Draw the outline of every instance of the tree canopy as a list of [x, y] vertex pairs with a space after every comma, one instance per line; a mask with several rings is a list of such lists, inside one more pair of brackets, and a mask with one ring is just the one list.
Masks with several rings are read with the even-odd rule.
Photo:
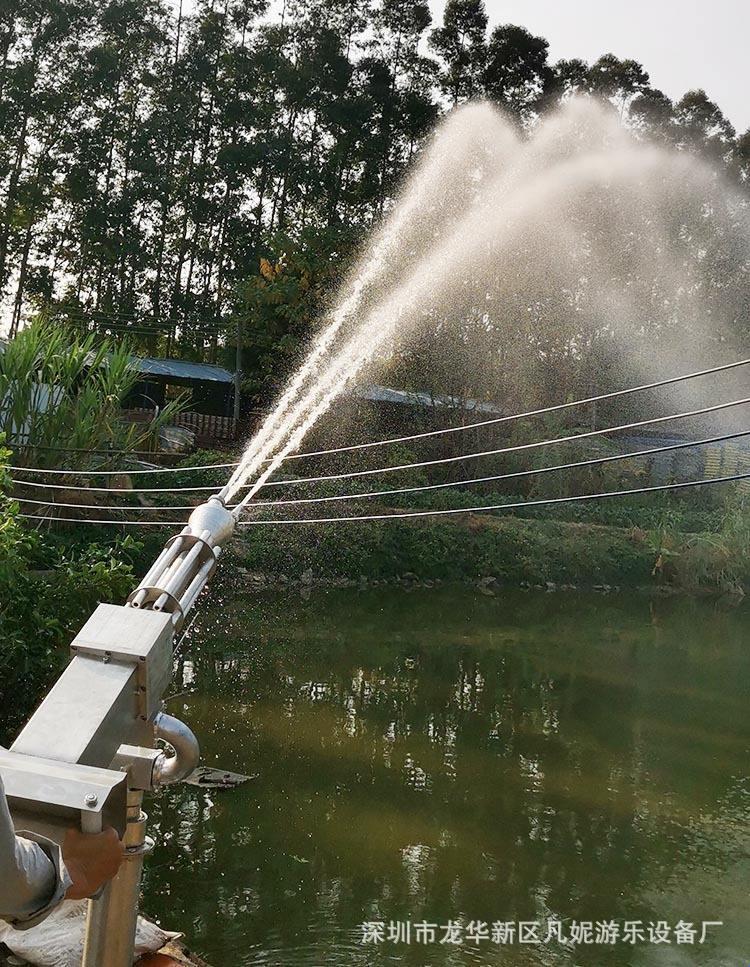
[[25, 316], [39, 309], [89, 330], [128, 335], [147, 350], [220, 360], [240, 318], [246, 322], [252, 388], [265, 396], [285, 371], [272, 375], [274, 353], [289, 361], [357, 244], [386, 211], [408, 166], [441, 113], [474, 97], [496, 100], [524, 130], [576, 91], [609, 101], [634, 131], [706, 157], [743, 187], [750, 180], [750, 132], [738, 137], [721, 110], [701, 89], [688, 92], [676, 104], [652, 86], [644, 65], [606, 53], [591, 65], [579, 60], [550, 63], [546, 40], [510, 23], [489, 30], [484, 0], [448, 0], [441, 24], [432, 25], [427, 3], [385, 0], [286, 0], [279, 15], [260, 0], [48, 0], [20, 0], [0, 6], [0, 288], [14, 333]]

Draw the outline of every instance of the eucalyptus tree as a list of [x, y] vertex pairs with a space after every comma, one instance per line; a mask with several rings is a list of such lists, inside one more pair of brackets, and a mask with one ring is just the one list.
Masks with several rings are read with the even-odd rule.
[[142, 136], [156, 97], [157, 67], [163, 59], [168, 26], [167, 10], [160, 0], [111, 0], [94, 8], [89, 17], [84, 46], [67, 78], [73, 106], [69, 131], [59, 147], [57, 201], [63, 219], [54, 259], [60, 278], [56, 286], [68, 313], [90, 320], [91, 314], [110, 323], [115, 331], [134, 319], [142, 309], [141, 278], [149, 259], [147, 236], [153, 202], [153, 179], [149, 178], [150, 146]]
[[79, 57], [92, 11], [91, 4], [77, 0], [21, 0], [3, 6], [0, 21], [2, 31], [0, 79], [0, 293], [7, 295], [8, 285], [14, 270], [20, 280], [15, 297], [11, 332], [17, 328], [19, 305], [24, 287], [48, 289], [48, 282], [42, 279], [44, 271], [34, 272], [32, 244], [41, 222], [54, 203], [54, 183], [57, 167], [55, 159], [60, 141], [70, 130], [75, 103], [67, 78]]
[[641, 64], [631, 59], [619, 59], [614, 54], [608, 53], [599, 58], [588, 70], [588, 88], [590, 92], [614, 103], [618, 109], [621, 117], [625, 116], [629, 105], [635, 97], [649, 90], [650, 79], [648, 74]]
[[[516, 25], [500, 25], [489, 34], [484, 0], [449, 0], [434, 30], [425, 0], [285, 0], [282, 6], [251, 0], [0, 0], [0, 292], [15, 329], [29, 306], [47, 306], [57, 317], [121, 336], [150, 351], [220, 358], [240, 319], [245, 319], [248, 359], [257, 359], [257, 383], [265, 394], [273, 381], [275, 352], [284, 371], [348, 263], [357, 239], [384, 215], [397, 193], [403, 175], [441, 112], [474, 97], [491, 97], [528, 131], [540, 115], [576, 93], [591, 93], [616, 107], [635, 134], [704, 156], [745, 190], [750, 176], [748, 136], [737, 139], [727, 119], [702, 91], [689, 92], [675, 105], [651, 86], [644, 66], [608, 53], [590, 65], [579, 59], [549, 64], [547, 42]], [[549, 295], [550, 312], [564, 315], [565, 294]], [[738, 237], [727, 231], [726, 246], [739, 266]], [[698, 259], [700, 231], [690, 255]]]
[[739, 170], [741, 180], [746, 185], [750, 185], [750, 128], [745, 133], [737, 138], [736, 147], [736, 159]]
[[381, 7], [375, 11], [374, 22], [377, 54], [373, 61], [373, 80], [379, 76], [380, 83], [371, 87], [372, 94], [380, 100], [374, 148], [380, 154], [378, 175], [377, 212], [381, 214], [405, 165], [410, 161], [418, 143], [427, 133], [437, 116], [437, 109], [431, 94], [437, 70], [435, 63], [421, 53], [420, 44], [432, 20], [427, 3], [404, 0], [383, 0]]
[[443, 13], [443, 23], [430, 32], [429, 45], [441, 58], [443, 66], [439, 74], [439, 81], [442, 92], [448, 96], [452, 104], [456, 105], [479, 94], [482, 89], [482, 76], [486, 66], [487, 52], [486, 34], [488, 21], [484, 0], [448, 0]]
[[640, 134], [658, 142], [672, 142], [675, 134], [674, 123], [674, 105], [670, 98], [658, 89], [650, 88], [638, 94], [630, 103], [628, 111], [628, 117], [631, 128]]
[[708, 158], [715, 163], [724, 163], [730, 160], [734, 148], [736, 131], [715, 102], [711, 101], [703, 89], [688, 91], [675, 105], [674, 118], [677, 129], [677, 142], [679, 146]]
[[535, 36], [523, 27], [507, 24], [496, 27], [491, 33], [487, 47], [487, 58], [482, 77], [483, 89], [486, 95], [496, 101], [512, 116], [523, 122], [528, 121], [541, 104], [545, 90], [553, 80], [553, 72], [548, 62], [548, 42], [543, 38]]

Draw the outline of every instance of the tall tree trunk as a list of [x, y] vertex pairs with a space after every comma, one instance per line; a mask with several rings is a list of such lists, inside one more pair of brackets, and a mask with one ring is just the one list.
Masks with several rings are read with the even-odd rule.
[[172, 110], [176, 88], [177, 70], [180, 54], [180, 47], [183, 22], [183, 0], [180, 0], [178, 9], [175, 40], [175, 47], [172, 65], [170, 89], [168, 103], [168, 112], [169, 116], [166, 159], [166, 173], [161, 208], [159, 234], [156, 257], [156, 269], [152, 295], [152, 307], [155, 323], [158, 327], [161, 319], [161, 292], [169, 210], [175, 179], [176, 144]]
[[120, 250], [117, 289], [114, 300], [118, 311], [122, 312], [128, 256], [130, 253], [131, 259], [136, 257], [136, 253], [128, 251], [128, 227], [133, 228], [130, 219], [130, 214], [125, 207], [128, 199], [133, 145], [133, 135], [135, 127], [136, 113], [138, 100], [137, 96], [132, 99], [126, 135], [123, 178], [121, 193], [120, 214], [118, 230]]
[[28, 82], [22, 96], [24, 105], [16, 146], [13, 166], [10, 173], [2, 220], [0, 224], [0, 297], [2, 296], [8, 276], [7, 265], [11, 233], [12, 213], [16, 203], [16, 196], [27, 151], [28, 129], [31, 118], [32, 98], [35, 88], [41, 52], [40, 46], [44, 19], [43, 13], [38, 19], [34, 38], [32, 42], [32, 57], [28, 69]]
[[[214, 115], [216, 103], [216, 94], [221, 56], [223, 51], [223, 41], [217, 47], [213, 64], [208, 106], [204, 123], [204, 134], [201, 151], [200, 177], [197, 192], [197, 198], [202, 199], [206, 190], [206, 183], [209, 166], [206, 162], [210, 155], [211, 147], [214, 136]], [[185, 296], [189, 297], [192, 290], [192, 281], [201, 238], [201, 219], [196, 215], [191, 242], [191, 246], [188, 273], [185, 288]], [[226, 1], [222, 21], [223, 28], [226, 27], [230, 3]], [[213, 14], [214, 5], [212, 2], [211, 10]]]
[[19, 270], [19, 274], [10, 327], [10, 336], [12, 337], [19, 331], [23, 304], [23, 294], [26, 282], [30, 251], [31, 247], [33, 223], [30, 219], [25, 233]]
[[117, 82], [114, 94], [110, 102], [112, 113], [111, 125], [107, 159], [103, 197], [103, 208], [104, 224], [100, 241], [100, 249], [95, 286], [95, 297], [94, 306], [95, 310], [100, 310], [102, 299], [102, 288], [104, 273], [104, 257], [103, 244], [108, 234], [108, 219], [110, 208], [110, 198], [117, 126], [116, 121], [120, 100], [120, 92], [121, 74], [118, 74]]

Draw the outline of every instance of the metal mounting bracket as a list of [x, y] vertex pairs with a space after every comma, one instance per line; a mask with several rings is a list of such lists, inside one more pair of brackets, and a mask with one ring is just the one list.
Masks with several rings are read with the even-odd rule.
[[127, 782], [129, 789], [149, 792], [153, 790], [156, 784], [154, 780], [157, 764], [164, 756], [162, 750], [158, 749], [124, 744], [120, 747], [111, 764], [110, 768], [127, 774]]
[[126, 828], [127, 776], [121, 772], [19, 754], [0, 748], [0, 772], [15, 827], [45, 836], [61, 844], [66, 828], [77, 827], [84, 832], [98, 832], [110, 825], [122, 836]]
[[[160, 709], [162, 696], [171, 678], [173, 628], [165, 616], [101, 603], [70, 645], [71, 656], [88, 655], [101, 659], [105, 664], [110, 662], [134, 665], [137, 669], [137, 699], [140, 714], [150, 717]], [[154, 624], [161, 626], [155, 631]]]

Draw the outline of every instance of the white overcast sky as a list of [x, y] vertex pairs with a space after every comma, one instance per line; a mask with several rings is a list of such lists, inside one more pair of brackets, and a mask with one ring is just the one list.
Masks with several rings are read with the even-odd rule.
[[[549, 40], [551, 60], [576, 57], [591, 61], [608, 52], [639, 60], [650, 74], [652, 84], [674, 99], [692, 88], [703, 88], [741, 133], [750, 128], [750, 0], [582, 0], [485, 0], [491, 26], [501, 23], [519, 24]], [[430, 0], [434, 21], [440, 22], [445, 0]]]

